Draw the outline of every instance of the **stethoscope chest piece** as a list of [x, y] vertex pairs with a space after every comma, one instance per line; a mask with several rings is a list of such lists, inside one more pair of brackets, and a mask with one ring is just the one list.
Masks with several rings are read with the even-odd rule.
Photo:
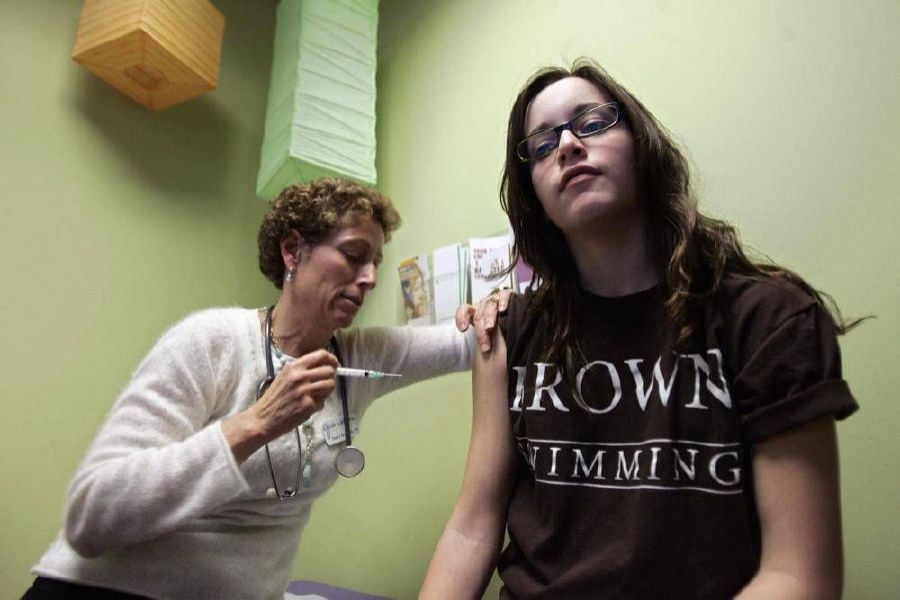
[[365, 458], [363, 452], [352, 445], [348, 445], [339, 451], [335, 459], [335, 469], [341, 475], [348, 478], [357, 476], [364, 468], [365, 464]]

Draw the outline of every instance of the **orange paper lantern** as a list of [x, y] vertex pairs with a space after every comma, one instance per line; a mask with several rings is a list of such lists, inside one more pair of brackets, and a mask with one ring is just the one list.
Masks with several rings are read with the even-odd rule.
[[85, 0], [78, 27], [73, 59], [99, 77], [147, 109], [160, 110], [180, 103], [214, 89], [217, 85], [225, 18], [208, 0]]

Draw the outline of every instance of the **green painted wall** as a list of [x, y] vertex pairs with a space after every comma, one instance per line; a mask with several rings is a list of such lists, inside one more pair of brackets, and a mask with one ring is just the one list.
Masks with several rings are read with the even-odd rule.
[[[496, 199], [507, 111], [518, 88], [534, 67], [587, 54], [598, 58], [639, 96], [688, 147], [707, 209], [738, 224], [747, 242], [803, 273], [837, 298], [846, 313], [879, 316], [842, 341], [846, 375], [864, 410], [841, 426], [848, 598], [885, 598], [900, 595], [896, 473], [900, 444], [892, 429], [900, 416], [892, 394], [899, 386], [897, 240], [900, 148], [900, 42], [900, 7], [892, 0], [867, 0], [852, 7], [836, 0], [785, 4], [778, 2], [566, 1], [382, 0], [378, 112], [379, 186], [395, 198], [407, 222], [388, 247], [380, 286], [360, 318], [360, 324], [397, 323], [401, 312], [395, 268], [399, 260], [450, 242], [501, 230], [505, 224]], [[124, 380], [164, 327], [195, 307], [223, 304], [259, 305], [273, 296], [255, 267], [255, 231], [264, 205], [253, 197], [274, 29], [274, 1], [214, 0], [227, 19], [220, 88], [203, 98], [157, 114], [147, 113], [82, 70], [69, 59], [81, 3], [18, 0], [0, 3], [0, 208], [0, 252], [4, 282], [0, 313], [0, 383], [4, 408], [0, 471], [7, 490], [0, 502], [0, 591], [5, 597], [20, 594], [29, 580], [27, 572], [59, 527], [66, 485]], [[396, 394], [372, 407], [358, 441], [367, 452], [367, 470], [355, 481], [343, 481], [315, 508], [293, 574], [402, 598], [414, 597], [458, 489], [470, 428], [469, 376], [457, 374]]]
[[[900, 176], [900, 41], [900, 5], [893, 0], [792, 2], [613, 1], [609, 0], [423, 1], [382, 0], [378, 92], [379, 179], [382, 189], [396, 199], [407, 222], [387, 251], [382, 283], [365, 318], [389, 322], [399, 314], [396, 276], [388, 271], [402, 259], [450, 242], [503, 229], [497, 194], [507, 112], [520, 85], [536, 66], [569, 60], [583, 53], [597, 58], [638, 95], [688, 148], [706, 210], [734, 221], [746, 242], [803, 273], [817, 286], [835, 295], [847, 315], [878, 314], [877, 318], [842, 340], [845, 373], [863, 409], [840, 427], [847, 572], [847, 599], [900, 597], [900, 522], [897, 518], [900, 410], [893, 395], [899, 387], [900, 288], [897, 273]], [[471, 413], [468, 377], [455, 376], [393, 396], [370, 409], [359, 440], [368, 453], [368, 468], [358, 481], [340, 483], [325, 504], [318, 505], [301, 546], [297, 574], [405, 598], [415, 594], [459, 486]]]
[[0, 476], [4, 490], [0, 504], [0, 597], [19, 597], [30, 580], [28, 569], [45, 550], [61, 523], [65, 491], [80, 458], [132, 370], [165, 327], [193, 309], [206, 306], [262, 303], [274, 296], [255, 266], [255, 234], [264, 205], [254, 194], [274, 29], [274, 1], [214, 0], [226, 19], [219, 88], [206, 96], [159, 113], [146, 112], [70, 60], [82, 1], [9, 0], [0, 3], [0, 271], [3, 279], [0, 306], [0, 385], [3, 410], [0, 439]]

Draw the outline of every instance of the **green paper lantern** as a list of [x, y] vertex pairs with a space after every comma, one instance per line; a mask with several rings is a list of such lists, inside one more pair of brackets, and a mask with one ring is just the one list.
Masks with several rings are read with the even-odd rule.
[[376, 184], [375, 155], [375, 117], [377, 50], [377, 0], [281, 0], [278, 6], [274, 54], [257, 190], [259, 197], [273, 199], [288, 184], [310, 181], [322, 176], [340, 176], [371, 184]]

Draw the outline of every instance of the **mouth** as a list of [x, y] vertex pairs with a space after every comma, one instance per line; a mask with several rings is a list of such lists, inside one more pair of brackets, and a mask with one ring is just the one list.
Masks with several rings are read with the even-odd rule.
[[571, 184], [578, 184], [591, 178], [602, 174], [602, 170], [586, 165], [579, 165], [581, 166], [572, 167], [564, 172], [560, 180], [559, 191], [562, 191]]
[[341, 294], [339, 298], [346, 300], [355, 306], [356, 309], [358, 309], [362, 306], [363, 300], [362, 296], [358, 296], [346, 294]]

